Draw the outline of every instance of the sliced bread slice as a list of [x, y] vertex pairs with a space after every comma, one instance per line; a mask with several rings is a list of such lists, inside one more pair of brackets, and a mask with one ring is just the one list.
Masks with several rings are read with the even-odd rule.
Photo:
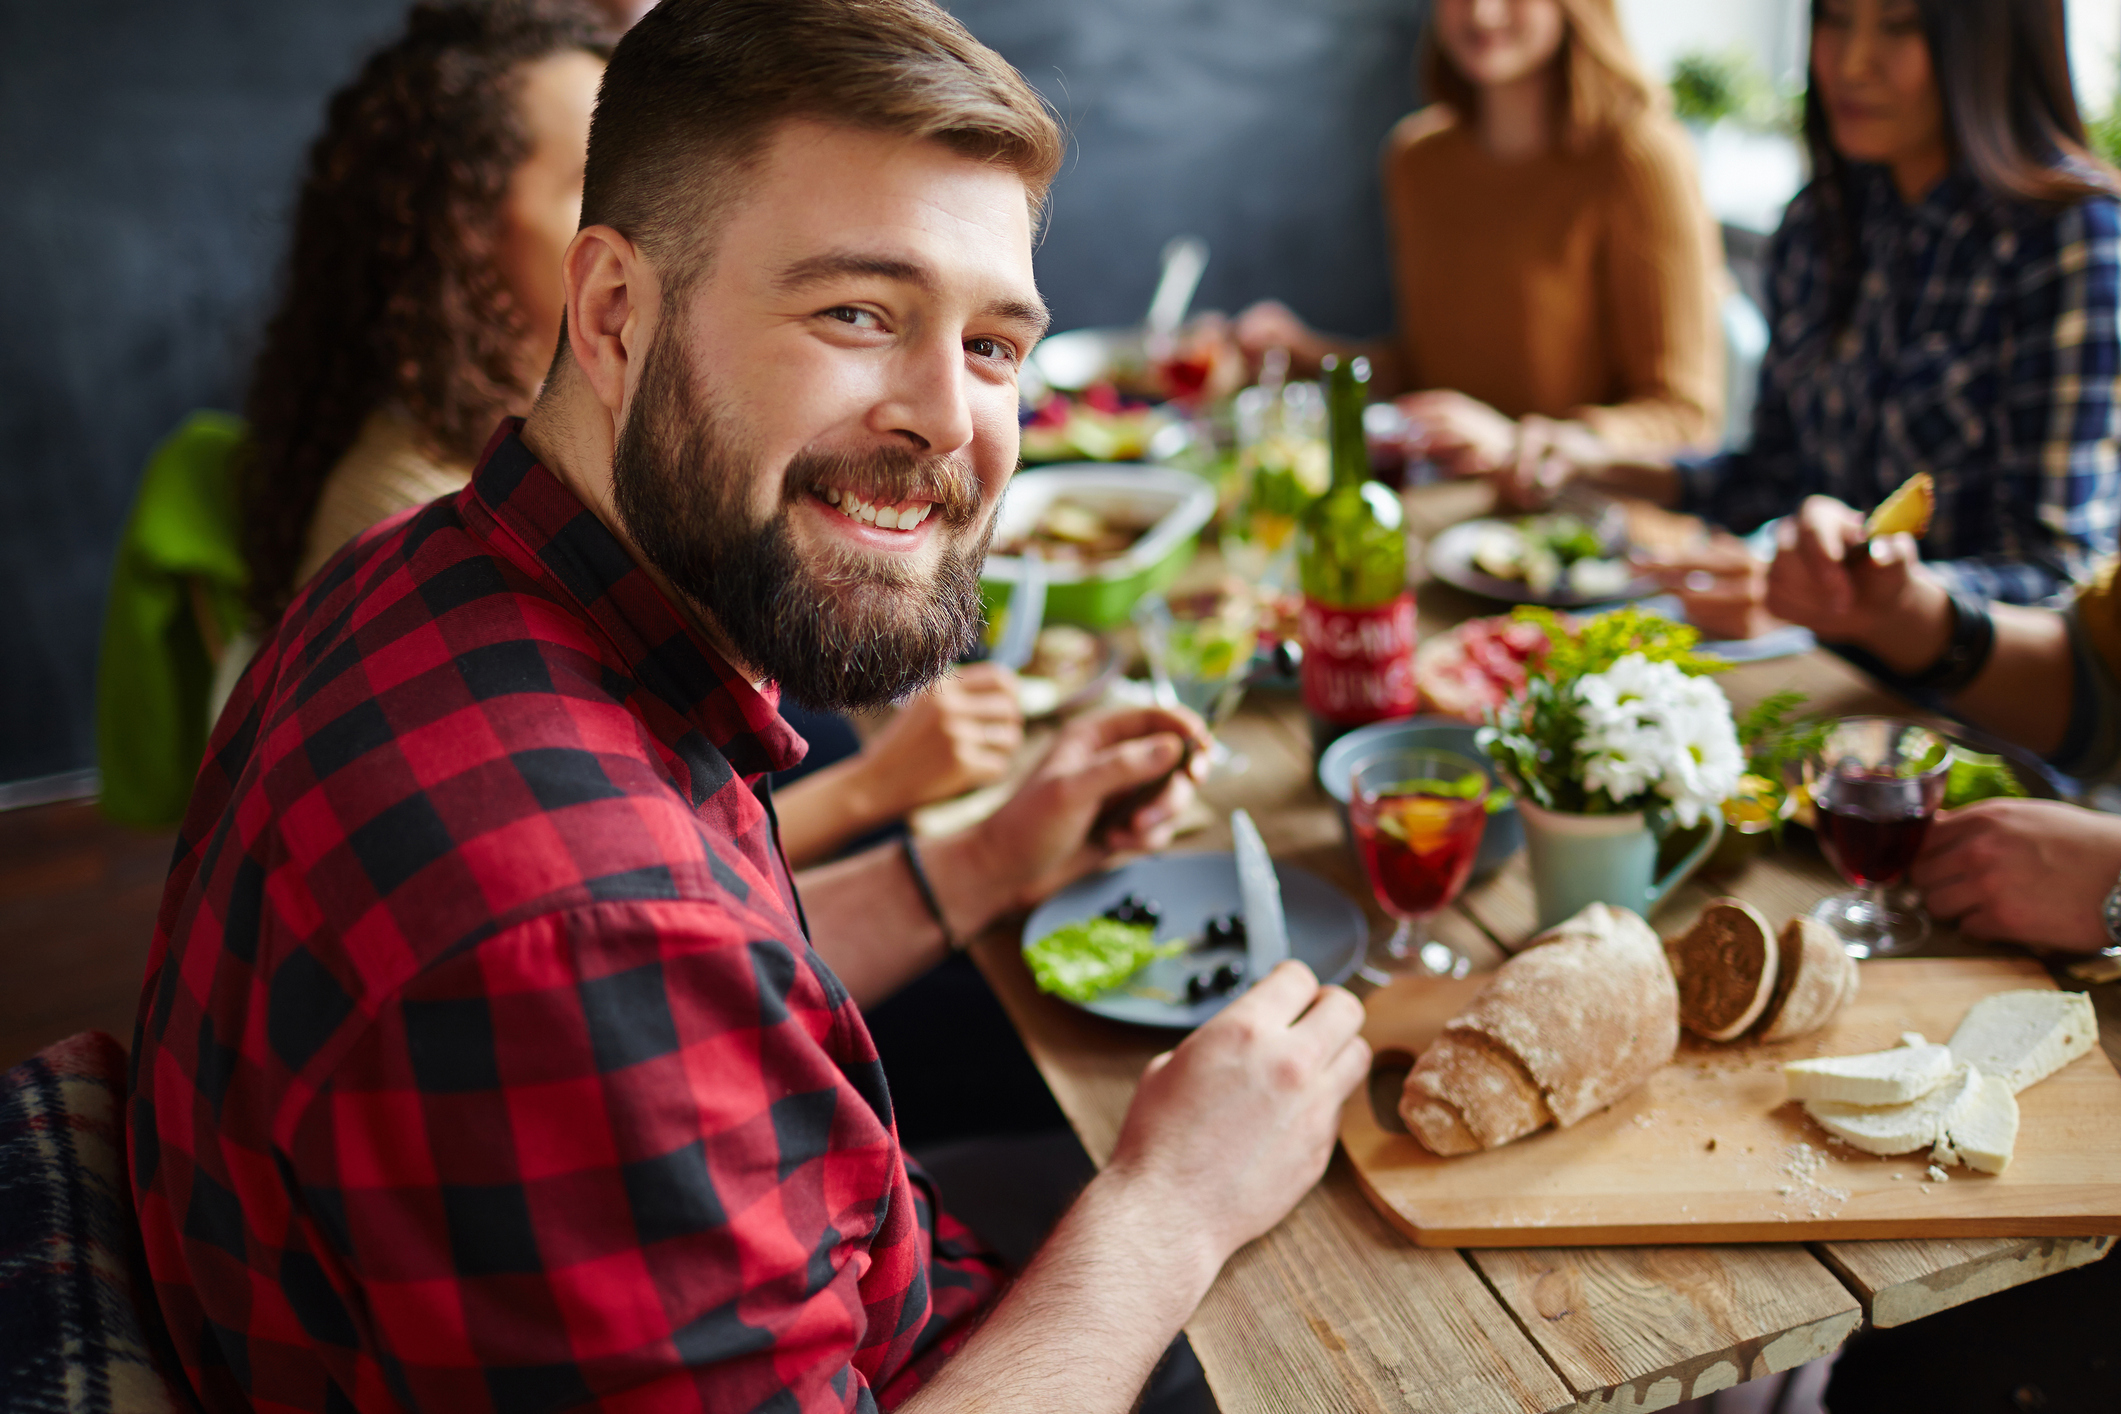
[[1783, 1068], [1792, 1099], [1868, 1107], [1901, 1105], [1928, 1095], [1951, 1076], [1955, 1064], [1950, 1048], [1928, 1042], [1917, 1033], [1903, 1033], [1903, 1045], [1886, 1051], [1784, 1062]]
[[1832, 929], [1808, 917], [1796, 917], [1784, 926], [1777, 938], [1778, 968], [1774, 993], [1762, 1015], [1758, 1035], [1763, 1042], [1779, 1042], [1809, 1034], [1821, 1028], [1857, 994], [1859, 976], [1857, 964]]
[[2097, 1040], [2098, 1025], [2089, 995], [2044, 989], [2027, 989], [1994, 994], [1974, 1004], [1955, 1032], [1948, 1046], [1956, 1060], [1973, 1065], [2007, 1084], [2015, 1095], [2092, 1049]]
[[1760, 1017], [1775, 989], [1779, 970], [1778, 945], [1765, 919], [1750, 906], [1732, 898], [1710, 904], [1685, 934], [1664, 944], [1679, 991], [1681, 1025], [1712, 1042], [1735, 1040]]
[[1447, 1103], [1480, 1148], [1495, 1148], [1549, 1125], [1553, 1118], [1539, 1088], [1516, 1057], [1490, 1038], [1479, 1033], [1448, 1031], [1422, 1053], [1402, 1095], [1402, 1118], [1432, 1152], [1448, 1152], [1430, 1144], [1423, 1128], [1434, 1129], [1447, 1146], [1462, 1143], [1455, 1129], [1421, 1112], [1422, 1100]]

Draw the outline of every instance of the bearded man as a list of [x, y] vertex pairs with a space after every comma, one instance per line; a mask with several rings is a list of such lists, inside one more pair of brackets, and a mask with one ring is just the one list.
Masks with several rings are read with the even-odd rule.
[[1288, 963], [1149, 1070], [1113, 1156], [1012, 1288], [899, 1152], [887, 1089], [860, 1011], [993, 920], [1123, 849], [1155, 846], [1182, 781], [1105, 844], [1090, 839], [1103, 800], [1172, 771], [1197, 721], [1151, 710], [1081, 722], [979, 832], [858, 857], [795, 884], [779, 853], [763, 777], [804, 749], [776, 711], [779, 691], [835, 708], [883, 703], [928, 681], [968, 644], [977, 618], [975, 576], [1016, 451], [1016, 371], [1044, 327], [1030, 245], [1061, 139], [1024, 81], [926, 0], [665, 0], [617, 46], [594, 119], [582, 227], [563, 261], [566, 332], [529, 422], [500, 428], [468, 490], [375, 529], [326, 566], [276, 626], [218, 725], [174, 862], [143, 999], [130, 1117], [134, 1185], [154, 1287], [184, 1379], [207, 1410], [1125, 1409], [1229, 1253], [1276, 1222], [1324, 1170], [1340, 1102], [1368, 1068], [1354, 999]]

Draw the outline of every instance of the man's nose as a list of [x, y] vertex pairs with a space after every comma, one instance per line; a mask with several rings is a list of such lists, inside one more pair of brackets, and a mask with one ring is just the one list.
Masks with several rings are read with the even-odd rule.
[[888, 385], [872, 416], [872, 425], [879, 432], [908, 439], [919, 451], [934, 455], [952, 455], [964, 449], [972, 439], [974, 425], [966, 381], [965, 354], [955, 337], [927, 339], [904, 346], [891, 362]]

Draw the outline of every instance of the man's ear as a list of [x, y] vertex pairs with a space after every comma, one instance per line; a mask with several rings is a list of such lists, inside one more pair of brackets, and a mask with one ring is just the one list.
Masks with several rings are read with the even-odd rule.
[[563, 257], [564, 326], [567, 349], [593, 392], [617, 424], [630, 390], [634, 364], [646, 350], [647, 312], [654, 308], [653, 273], [636, 245], [611, 227], [598, 225], [581, 229], [572, 240]]

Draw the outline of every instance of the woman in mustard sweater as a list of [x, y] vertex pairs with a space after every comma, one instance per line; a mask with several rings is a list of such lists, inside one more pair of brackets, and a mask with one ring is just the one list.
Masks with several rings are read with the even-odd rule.
[[1397, 294], [1397, 329], [1370, 347], [1319, 334], [1278, 303], [1257, 304], [1240, 318], [1236, 335], [1249, 354], [1286, 346], [1299, 370], [1334, 351], [1360, 351], [1372, 358], [1378, 391], [1396, 394], [1417, 428], [1413, 450], [1462, 475], [1485, 474], [1516, 462], [1524, 439], [1595, 438], [1606, 447], [1670, 453], [1715, 442], [1721, 421], [1722, 347], [1716, 308], [1720, 242], [1700, 197], [1690, 149], [1630, 54], [1610, 0], [1437, 0], [1420, 63], [1431, 106], [1404, 119], [1388, 138], [1383, 171]]

